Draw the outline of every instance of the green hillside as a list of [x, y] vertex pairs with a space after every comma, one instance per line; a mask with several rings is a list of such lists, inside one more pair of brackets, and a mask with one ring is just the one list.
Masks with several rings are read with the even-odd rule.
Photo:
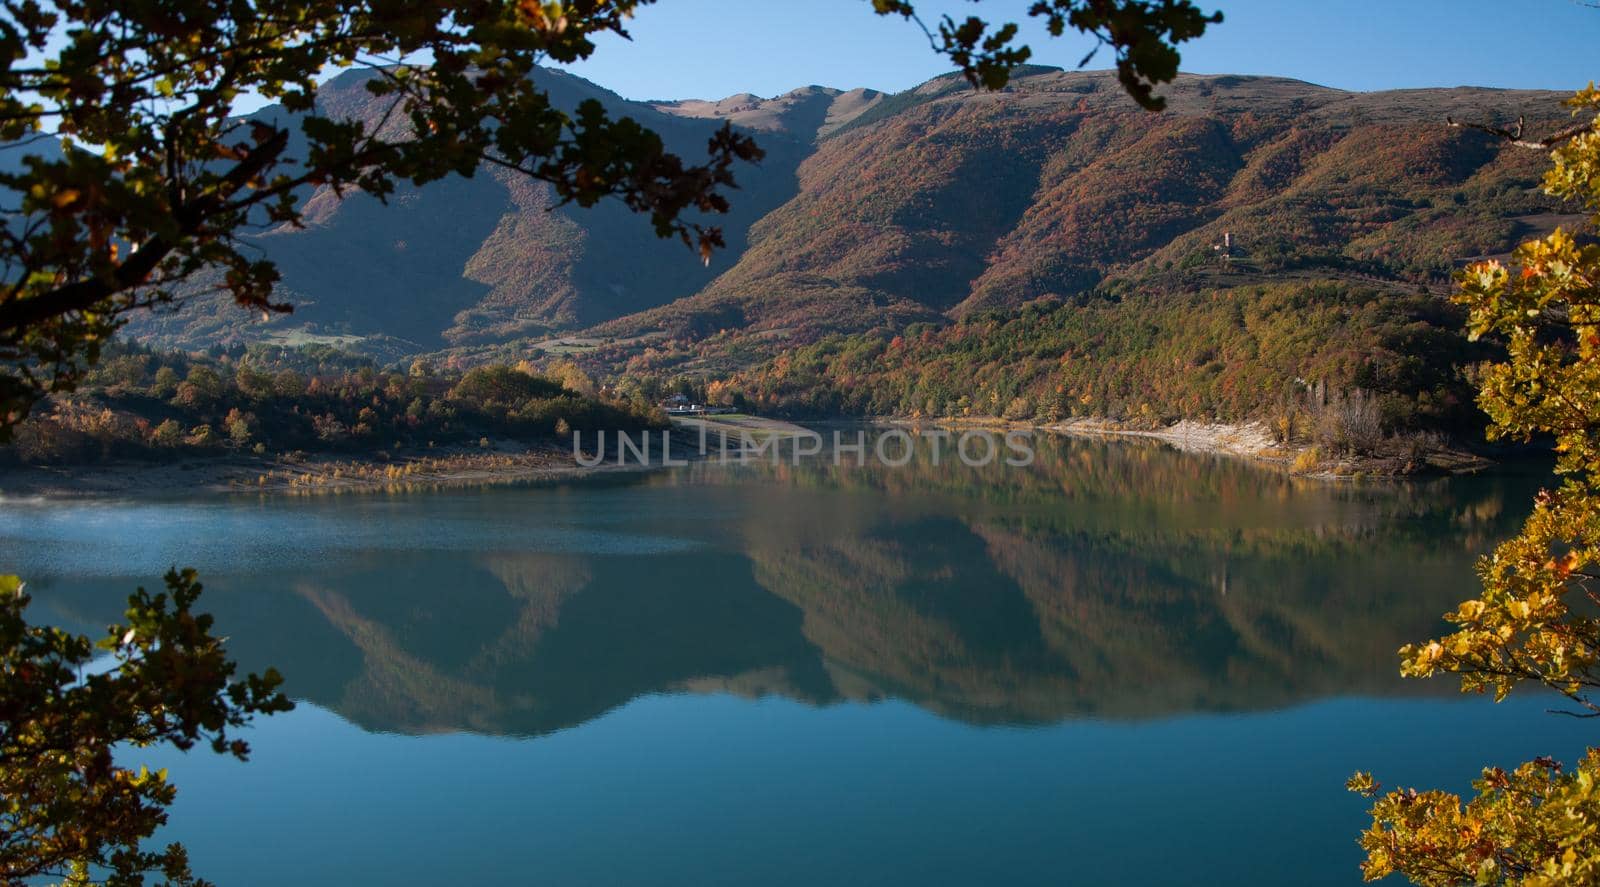
[[1082, 415], [1164, 423], [1179, 419], [1223, 420], [1276, 419], [1302, 412], [1309, 422], [1313, 399], [1320, 405], [1355, 389], [1375, 395], [1388, 429], [1470, 429], [1481, 423], [1460, 368], [1487, 355], [1483, 346], [1469, 344], [1459, 332], [1462, 319], [1451, 305], [1430, 295], [1394, 293], [1332, 280], [1174, 294], [1104, 293], [1068, 301], [1043, 301], [1013, 312], [981, 311], [950, 325], [913, 324], [903, 332], [831, 337], [797, 349], [734, 377], [733, 387], [761, 410], [806, 415], [988, 416], [1052, 422]]

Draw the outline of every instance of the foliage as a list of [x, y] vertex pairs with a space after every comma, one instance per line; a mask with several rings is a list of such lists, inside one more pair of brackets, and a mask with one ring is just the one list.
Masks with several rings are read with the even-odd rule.
[[[1135, 0], [1121, 3], [1096, 0], [1041, 0], [1030, 5], [1028, 15], [1042, 19], [1052, 36], [1060, 36], [1069, 28], [1097, 37], [1101, 46], [1111, 46], [1115, 54], [1118, 77], [1124, 88], [1147, 110], [1162, 110], [1165, 102], [1153, 94], [1154, 86], [1176, 78], [1180, 57], [1175, 45], [1202, 35], [1208, 25], [1222, 22], [1222, 13], [1205, 14], [1189, 0]], [[928, 33], [936, 50], [951, 57], [972, 85], [993, 89], [1004, 88], [1013, 69], [1025, 63], [1031, 56], [1030, 48], [1011, 45], [1019, 26], [1010, 22], [992, 30], [989, 24], [974, 16], [959, 22], [945, 15], [938, 25], [938, 36]], [[897, 14], [916, 20], [914, 5], [906, 0], [871, 0], [878, 14]], [[1080, 65], [1089, 63], [1095, 53], [1091, 52]]]
[[[1463, 691], [1492, 692], [1497, 701], [1528, 681], [1559, 691], [1585, 715], [1600, 714], [1593, 692], [1600, 684], [1600, 620], [1593, 616], [1595, 564], [1600, 562], [1600, 412], [1593, 406], [1600, 401], [1600, 247], [1559, 231], [1518, 247], [1512, 268], [1493, 261], [1474, 265], [1463, 274], [1458, 301], [1468, 307], [1471, 334], [1504, 339], [1508, 358], [1486, 369], [1480, 383], [1480, 403], [1492, 419], [1491, 436], [1526, 440], [1546, 434], [1555, 437], [1561, 487], [1540, 493], [1520, 535], [1503, 543], [1478, 565], [1484, 592], [1446, 616], [1457, 628], [1445, 637], [1401, 649], [1403, 674], [1422, 677], [1443, 673], [1459, 674]], [[1595, 796], [1600, 750], [1591, 749], [1571, 773], [1545, 758], [1506, 772], [1490, 768], [1474, 786], [1479, 795], [1463, 807], [1458, 796], [1442, 792], [1391, 791], [1373, 807], [1374, 826], [1362, 837], [1368, 880], [1399, 872], [1422, 884], [1568, 884], [1600, 881], [1600, 800]], [[1570, 101], [1575, 114], [1594, 118], [1593, 124], [1555, 150], [1545, 186], [1555, 196], [1583, 201], [1593, 226], [1600, 222], [1600, 93], [1592, 85]], [[1357, 774], [1350, 787], [1370, 796], [1378, 789], [1369, 775]]]
[[116, 458], [170, 459], [182, 456], [234, 453], [373, 452], [474, 442], [487, 435], [533, 440], [553, 438], [559, 430], [633, 429], [657, 427], [664, 421], [653, 404], [640, 396], [602, 398], [575, 367], [557, 367], [562, 378], [540, 376], [529, 367], [491, 366], [438, 372], [420, 363], [405, 372], [379, 370], [366, 361], [318, 345], [307, 349], [254, 348], [213, 358], [150, 351], [118, 344], [85, 378], [83, 390], [73, 396], [57, 395], [16, 429], [13, 443], [0, 453], [0, 463], [84, 463]]
[[912, 324], [895, 336], [887, 332], [832, 338], [791, 351], [734, 378], [735, 388], [762, 410], [816, 415], [987, 416], [1055, 421], [1081, 415], [1166, 423], [1179, 418], [1242, 420], [1278, 416], [1286, 400], [1298, 403], [1320, 390], [1332, 406], [1346, 389], [1371, 391], [1389, 428], [1460, 427], [1472, 418], [1469, 393], [1458, 369], [1481, 353], [1452, 332], [1460, 317], [1435, 299], [1331, 282], [1312, 282], [1177, 295], [1104, 294], [1061, 302], [1040, 302], [1015, 312], [980, 312], [952, 325]]
[[[1600, 847], [1596, 843], [1595, 824], [1600, 817], [1600, 750], [1590, 749], [1573, 772], [1564, 774], [1562, 764], [1546, 757], [1524, 763], [1509, 772], [1497, 767], [1487, 767], [1472, 785], [1479, 795], [1464, 806], [1457, 795], [1441, 791], [1393, 790], [1377, 801], [1371, 811], [1375, 822], [1360, 840], [1368, 855], [1362, 871], [1369, 882], [1399, 872], [1423, 887], [1451, 887], [1468, 884], [1516, 884], [1532, 887], [1595, 883], [1600, 877]], [[1370, 798], [1381, 789], [1367, 774], [1358, 774], [1346, 786]]]
[[475, 368], [469, 371], [449, 390], [450, 397], [477, 403], [486, 406], [501, 406], [512, 407], [532, 399], [545, 399], [562, 396], [565, 390], [559, 382], [533, 376], [505, 366]]
[[293, 706], [277, 689], [282, 680], [274, 670], [236, 680], [221, 639], [211, 634], [212, 618], [192, 610], [202, 590], [192, 570], [168, 572], [165, 592], [152, 594], [141, 588], [130, 597], [125, 624], [113, 626], [99, 642], [54, 628], [31, 626], [23, 618], [29, 599], [17, 577], [0, 577], [0, 845], [0, 879], [9, 884], [49, 876], [75, 883], [141, 884], [144, 873], [155, 872], [175, 884], [196, 884], [181, 844], [156, 852], [139, 846], [163, 824], [176, 792], [163, 771], [132, 770], [113, 763], [117, 746], [145, 747], [163, 744], [186, 750], [201, 744], [244, 761], [250, 746], [229, 732], [247, 724], [253, 715], [287, 711]]

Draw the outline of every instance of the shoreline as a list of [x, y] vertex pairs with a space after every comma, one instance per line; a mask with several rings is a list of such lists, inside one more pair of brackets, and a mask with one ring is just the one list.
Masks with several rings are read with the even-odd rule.
[[1240, 424], [1195, 422], [1187, 419], [1156, 430], [1121, 427], [1103, 420], [1072, 420], [1046, 428], [1064, 434], [1140, 437], [1158, 439], [1184, 452], [1225, 455], [1288, 471], [1298, 476], [1334, 480], [1368, 477], [1398, 478], [1474, 474], [1496, 466], [1496, 461], [1440, 441], [1415, 446], [1401, 439], [1386, 439], [1369, 455], [1326, 455], [1313, 443], [1279, 443], [1265, 424], [1258, 422]]
[[387, 460], [323, 453], [296, 459], [231, 456], [202, 457], [167, 463], [125, 461], [81, 466], [30, 466], [0, 471], [0, 500], [26, 498], [61, 500], [115, 498], [157, 498], [178, 495], [226, 495], [249, 494], [284, 496], [381, 492], [409, 492], [572, 480], [653, 470], [663, 467], [660, 463], [618, 465], [610, 463], [589, 467], [577, 464], [570, 451], [553, 445], [529, 446], [501, 442], [490, 448], [444, 448]]
[[672, 428], [648, 431], [653, 441], [662, 432], [670, 433], [673, 453], [671, 464], [652, 451], [648, 462], [606, 460], [598, 465], [579, 465], [570, 448], [556, 441], [526, 442], [491, 438], [489, 448], [458, 444], [385, 459], [370, 455], [329, 453], [266, 457], [231, 454], [192, 457], [170, 462], [128, 460], [78, 465], [35, 465], [0, 468], [0, 504], [9, 499], [47, 499], [56, 500], [126, 498], [154, 499], [170, 496], [255, 494], [281, 496], [382, 492], [410, 492], [577, 480], [655, 471], [703, 459], [697, 448], [702, 427], [758, 434], [784, 433], [799, 430], [799, 426], [776, 419], [739, 415], [718, 419], [675, 420]]
[[891, 417], [874, 420], [886, 424], [902, 425], [923, 423], [952, 429], [1029, 430], [1085, 438], [1137, 438], [1158, 440], [1186, 453], [1227, 456], [1244, 460], [1264, 468], [1316, 479], [1345, 480], [1366, 477], [1402, 479], [1409, 477], [1474, 474], [1499, 464], [1494, 460], [1453, 446], [1438, 444], [1413, 452], [1401, 452], [1405, 442], [1393, 440], [1384, 441], [1391, 451], [1362, 456], [1324, 456], [1314, 444], [1282, 444], [1275, 440], [1265, 423], [1211, 423], [1183, 420], [1154, 429], [1103, 418], [1083, 417], [1047, 424], [990, 417], [909, 419]]
[[[150, 498], [179, 495], [304, 495], [375, 492], [408, 492], [575, 480], [653, 471], [698, 459], [695, 443], [701, 427], [725, 427], [730, 430], [783, 433], [802, 427], [782, 420], [737, 415], [728, 421], [700, 419], [677, 421], [671, 431], [675, 461], [670, 464], [653, 457], [646, 463], [580, 465], [569, 450], [554, 442], [527, 443], [499, 440], [486, 448], [462, 445], [384, 459], [358, 455], [322, 454], [289, 457], [203, 456], [172, 462], [123, 461], [71, 466], [28, 466], [0, 469], [0, 501], [23, 498], [47, 499]], [[1327, 481], [1377, 477], [1401, 479], [1414, 476], [1472, 474], [1495, 466], [1495, 460], [1446, 446], [1434, 446], [1423, 452], [1339, 458], [1319, 458], [1313, 445], [1280, 445], [1262, 423], [1229, 424], [1182, 421], [1159, 428], [1138, 427], [1108, 419], [1082, 418], [1047, 424], [988, 417], [919, 419], [880, 417], [846, 421], [867, 425], [929, 425], [954, 429], [1025, 430], [1085, 438], [1140, 438], [1157, 440], [1186, 453], [1235, 457], [1264, 468]]]

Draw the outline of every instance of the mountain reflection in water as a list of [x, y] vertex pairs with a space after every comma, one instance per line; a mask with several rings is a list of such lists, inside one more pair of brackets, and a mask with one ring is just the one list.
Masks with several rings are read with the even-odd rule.
[[[905, 468], [834, 466], [826, 457], [796, 465], [706, 465], [606, 482], [417, 495], [154, 503], [13, 505], [0, 512], [0, 555], [28, 576], [44, 615], [87, 632], [114, 619], [133, 584], [152, 584], [170, 562], [199, 565], [208, 588], [204, 601], [245, 669], [278, 666], [290, 692], [376, 732], [538, 735], [580, 724], [642, 695], [666, 692], [776, 694], [813, 705], [894, 697], [969, 723], [1047, 723], [1080, 716], [1138, 719], [1194, 712], [1266, 709], [1323, 697], [1454, 692], [1447, 682], [1401, 682], [1395, 649], [1439, 630], [1439, 616], [1473, 591], [1472, 560], [1515, 527], [1539, 479], [1512, 475], [1399, 484], [1333, 484], [1291, 478], [1227, 460], [1179, 454], [1159, 445], [1041, 438], [1034, 466], [977, 468], [922, 459]], [[139, 539], [137, 550], [83, 544], [96, 533]]]

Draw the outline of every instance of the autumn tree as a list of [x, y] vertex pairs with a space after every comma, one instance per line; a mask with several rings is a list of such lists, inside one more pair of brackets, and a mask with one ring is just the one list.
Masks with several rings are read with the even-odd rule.
[[[1600, 377], [1600, 249], [1591, 236], [1600, 230], [1600, 92], [1592, 85], [1569, 100], [1579, 123], [1543, 140], [1514, 129], [1484, 128], [1524, 146], [1554, 150], [1544, 186], [1551, 195], [1581, 202], [1589, 215], [1587, 236], [1562, 230], [1520, 245], [1509, 265], [1489, 260], [1464, 271], [1456, 300], [1468, 308], [1470, 335], [1502, 340], [1507, 358], [1482, 370], [1479, 403], [1491, 418], [1490, 437], [1526, 441], [1542, 436], [1555, 439], [1560, 486], [1540, 493], [1520, 535], [1501, 544], [1477, 565], [1483, 592], [1445, 617], [1456, 626], [1450, 635], [1401, 649], [1402, 673], [1412, 677], [1458, 674], [1463, 691], [1492, 694], [1498, 702], [1522, 685], [1536, 684], [1563, 695], [1577, 717], [1600, 717], [1600, 620], [1594, 614], [1600, 602]], [[1367, 855], [1362, 869], [1368, 881], [1399, 873], [1422, 885], [1491, 884], [1559, 885], [1600, 883], [1600, 748], [1590, 748], [1570, 771], [1553, 758], [1540, 758], [1512, 769], [1486, 768], [1473, 786], [1477, 794], [1466, 802], [1453, 793], [1407, 789], [1385, 792], [1372, 808], [1372, 827], [1359, 839]], [[1370, 797], [1381, 791], [1371, 775], [1359, 773], [1348, 787]]]
[[49, 877], [71, 883], [139, 884], [144, 873], [156, 873], [172, 884], [196, 884], [183, 848], [176, 843], [154, 852], [140, 846], [164, 823], [175, 789], [164, 773], [119, 767], [113, 758], [117, 746], [168, 744], [184, 750], [200, 745], [244, 760], [251, 749], [231, 732], [256, 715], [289, 710], [292, 703], [277, 690], [282, 678], [273, 671], [238, 679], [209, 617], [192, 610], [201, 590], [192, 571], [168, 573], [165, 591], [153, 594], [141, 588], [129, 600], [124, 624], [111, 626], [102, 640], [27, 624], [23, 616], [30, 599], [16, 577], [0, 577], [0, 882], [12, 885]]

